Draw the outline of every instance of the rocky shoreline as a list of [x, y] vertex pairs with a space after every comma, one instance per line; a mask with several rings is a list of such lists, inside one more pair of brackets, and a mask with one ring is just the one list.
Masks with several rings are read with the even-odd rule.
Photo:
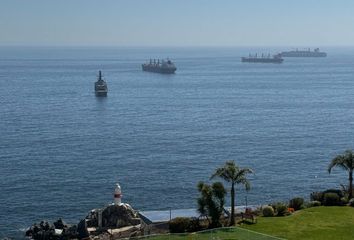
[[41, 221], [43, 222], [33, 224], [25, 233], [26, 237], [36, 240], [51, 240], [82, 239], [104, 239], [126, 237], [135, 237], [143, 235], [144, 231], [144, 226], [147, 226], [139, 216], [138, 212], [133, 209], [129, 204], [122, 203], [119, 205], [112, 204], [100, 209], [92, 209], [89, 214], [77, 224], [73, 225], [66, 224], [61, 218], [52, 223]]
[[39, 224], [35, 223], [25, 232], [25, 236], [35, 240], [55, 240], [84, 239], [93, 239], [97, 240], [127, 238], [142, 236], [146, 233], [150, 234], [152, 229], [154, 229], [152, 222], [132, 208], [129, 204], [121, 202], [122, 193], [120, 185], [117, 182], [114, 193], [114, 202], [106, 207], [92, 210], [88, 213], [88, 215], [77, 224], [73, 225], [66, 224], [61, 218], [52, 223], [42, 221]]

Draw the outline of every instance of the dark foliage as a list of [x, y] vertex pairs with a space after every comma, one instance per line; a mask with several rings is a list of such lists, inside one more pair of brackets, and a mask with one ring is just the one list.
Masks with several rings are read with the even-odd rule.
[[342, 190], [336, 189], [329, 189], [325, 191], [324, 190], [323, 194], [329, 193], [333, 193], [337, 194], [339, 198], [345, 197], [344, 196], [344, 194]]
[[291, 199], [289, 203], [289, 208], [293, 208], [295, 211], [299, 210], [303, 208], [304, 200], [303, 198], [297, 197], [292, 199]]
[[190, 222], [189, 225], [186, 230], [188, 231], [186, 232], [196, 232], [202, 230], [202, 227], [198, 218], [192, 218], [191, 220], [190, 218]]
[[209, 228], [221, 227], [220, 218], [223, 213], [225, 200], [226, 190], [221, 182], [214, 182], [211, 186], [202, 182], [198, 182], [198, 191], [200, 192], [200, 196], [197, 200], [198, 204], [198, 210], [201, 215], [207, 217], [211, 217], [211, 222], [209, 222]]
[[310, 196], [311, 201], [317, 201], [322, 203], [323, 201], [323, 192], [312, 192]]
[[328, 206], [336, 206], [341, 205], [341, 203], [340, 198], [338, 194], [331, 192], [327, 192], [329, 193], [325, 193], [324, 196], [323, 201], [323, 205]]
[[287, 208], [288, 208], [286, 204], [279, 202], [277, 203], [272, 205], [273, 209], [274, 208], [276, 216], [283, 216], [288, 215], [288, 211]]
[[173, 219], [169, 222], [169, 229], [171, 233], [182, 233], [187, 232], [191, 224], [191, 220], [190, 218], [182, 217], [178, 217]]
[[[338, 198], [337, 204], [336, 202], [335, 205], [341, 205], [346, 204], [347, 200], [343, 191], [338, 189], [329, 189], [322, 192], [313, 192], [310, 197], [312, 201], [317, 201], [321, 202], [322, 205], [330, 204], [334, 204], [333, 201]], [[326, 200], [325, 197], [326, 194], [330, 194], [330, 200]], [[334, 197], [335, 194], [338, 197]], [[329, 201], [331, 202], [328, 202]]]

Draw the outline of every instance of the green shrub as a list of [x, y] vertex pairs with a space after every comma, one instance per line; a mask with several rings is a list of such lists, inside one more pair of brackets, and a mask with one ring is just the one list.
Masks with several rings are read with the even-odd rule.
[[202, 225], [201, 227], [200, 222], [198, 218], [193, 218], [189, 220], [191, 221], [190, 222], [186, 230], [188, 232], [196, 232], [202, 230]]
[[297, 197], [292, 199], [291, 199], [289, 203], [289, 208], [294, 208], [295, 211], [299, 210], [303, 208], [304, 200], [303, 198]]
[[[341, 198], [344, 197], [344, 194], [342, 190], [336, 189], [329, 189], [325, 191], [324, 190], [323, 194], [330, 193], [334, 193], [338, 195], [340, 199]], [[323, 197], [324, 199], [324, 196]]]
[[272, 206], [264, 206], [262, 210], [262, 213], [264, 217], [273, 217], [274, 215], [274, 210]]
[[171, 233], [181, 233], [186, 232], [191, 224], [191, 222], [190, 218], [182, 217], [178, 217], [173, 219], [169, 222], [169, 229]]
[[323, 205], [328, 206], [336, 206], [341, 205], [340, 198], [337, 193], [329, 192], [324, 194]]
[[311, 201], [318, 201], [322, 203], [323, 199], [323, 193], [321, 192], [314, 192], [312, 193], [311, 193], [310, 197]]
[[307, 208], [316, 207], [321, 206], [321, 202], [319, 201], [311, 201], [307, 203]]
[[354, 198], [353, 198], [349, 200], [349, 206], [354, 207]]
[[287, 205], [283, 203], [279, 203], [276, 207], [277, 216], [283, 216], [288, 215], [287, 206]]
[[[312, 201], [320, 201], [322, 205], [331, 204], [340, 205], [344, 205], [348, 202], [343, 191], [338, 189], [328, 189], [322, 192], [314, 192], [310, 195]], [[335, 195], [334, 194], [338, 196], [338, 201], [334, 202], [336, 203], [331, 202], [327, 202], [332, 200], [325, 200], [325, 195], [331, 193], [330, 198], [337, 198], [333, 196]]]
[[281, 202], [279, 202], [275, 203], [271, 204], [271, 205], [274, 210], [276, 216], [283, 216], [288, 215], [289, 211], [288, 213], [288, 208], [286, 204]]

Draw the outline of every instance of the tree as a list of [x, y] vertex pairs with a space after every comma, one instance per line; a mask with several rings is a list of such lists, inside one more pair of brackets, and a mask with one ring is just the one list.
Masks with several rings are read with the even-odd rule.
[[332, 160], [328, 167], [328, 172], [331, 173], [332, 168], [337, 167], [341, 168], [349, 173], [349, 182], [348, 197], [349, 199], [353, 198], [353, 181], [354, 161], [354, 155], [352, 151], [353, 150], [346, 150], [344, 153], [344, 154], [339, 155], [332, 159]]
[[[200, 214], [207, 217], [209, 223], [209, 227], [211, 228], [220, 226], [220, 218], [223, 212], [225, 200], [226, 190], [221, 182], [214, 182], [211, 186], [202, 182], [198, 182], [198, 190], [201, 194], [198, 200], [198, 210]], [[208, 217], [209, 215], [211, 218], [211, 223]]]
[[231, 160], [232, 161], [227, 161], [223, 167], [217, 168], [215, 172], [211, 177], [211, 179], [218, 177], [222, 178], [225, 182], [231, 183], [231, 188], [230, 192], [231, 198], [231, 212], [229, 225], [232, 226], [235, 224], [235, 185], [240, 184], [244, 185], [246, 190], [250, 190], [250, 184], [247, 178], [246, 177], [247, 174], [253, 173], [252, 169], [248, 168], [240, 168], [240, 167], [236, 165], [235, 161]]

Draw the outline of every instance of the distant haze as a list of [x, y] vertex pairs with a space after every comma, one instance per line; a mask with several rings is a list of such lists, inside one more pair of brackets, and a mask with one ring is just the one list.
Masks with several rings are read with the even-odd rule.
[[130, 0], [123, 1], [117, 0], [62, 0], [58, 1], [38, 0], [25, 1], [21, 0], [0, 0], [0, 45], [30, 45], [39, 46], [43, 45], [60, 46], [249, 46], [253, 45], [264, 46], [343, 46], [354, 45], [354, 1], [350, 0], [335, 1], [331, 0], [250, 0], [246, 1], [228, 0], [217, 1], [201, 0], [150, 0], [146, 1]]

